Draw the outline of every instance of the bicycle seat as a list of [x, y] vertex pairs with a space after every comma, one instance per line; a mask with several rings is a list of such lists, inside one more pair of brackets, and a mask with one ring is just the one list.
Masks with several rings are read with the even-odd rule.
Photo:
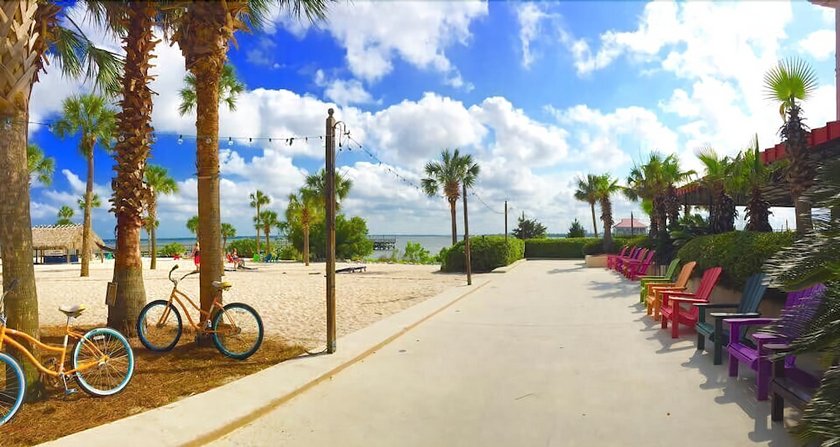
[[60, 306], [58, 310], [63, 313], [69, 317], [76, 318], [81, 315], [86, 308], [84, 305], [80, 305], [66, 305]]
[[231, 288], [233, 284], [229, 282], [225, 281], [214, 281], [213, 280], [212, 285], [215, 289], [221, 290], [225, 290], [225, 291]]

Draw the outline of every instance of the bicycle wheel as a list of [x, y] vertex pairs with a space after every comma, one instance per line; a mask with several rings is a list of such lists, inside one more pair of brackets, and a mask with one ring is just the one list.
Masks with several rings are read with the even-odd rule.
[[137, 322], [137, 332], [141, 342], [148, 350], [159, 352], [168, 351], [176, 346], [182, 334], [182, 319], [178, 311], [175, 306], [164, 300], [156, 300], [149, 303], [142, 309]]
[[15, 359], [5, 353], [0, 353], [0, 427], [11, 419], [22, 405], [26, 385], [22, 369]]
[[132, 379], [134, 368], [134, 357], [132, 349], [124, 336], [115, 330], [108, 328], [96, 328], [86, 333], [76, 345], [73, 354], [73, 368], [77, 369], [83, 366], [93, 364], [94, 366], [76, 372], [76, 381], [83, 390], [89, 394], [96, 396], [110, 396], [123, 390]]
[[249, 357], [258, 350], [263, 338], [263, 325], [259, 314], [251, 307], [242, 303], [232, 303], [227, 305], [215, 315], [212, 326], [214, 343], [219, 351], [225, 355], [234, 359], [243, 360]]

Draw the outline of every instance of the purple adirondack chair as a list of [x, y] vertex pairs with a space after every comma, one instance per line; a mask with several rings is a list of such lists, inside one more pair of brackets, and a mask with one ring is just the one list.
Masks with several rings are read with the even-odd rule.
[[[820, 303], [825, 286], [819, 284], [808, 288], [788, 293], [785, 305], [780, 318], [761, 318], [725, 319], [724, 323], [730, 324], [730, 340], [727, 349], [729, 353], [729, 376], [738, 377], [739, 363], [745, 363], [756, 371], [757, 399], [761, 401], [768, 399], [769, 385], [772, 374], [771, 370], [772, 364], [768, 357], [769, 353], [763, 346], [774, 343], [787, 343], [798, 336], [797, 329], [805, 322], [813, 318]], [[818, 380], [795, 366], [795, 356], [785, 357], [785, 374], [793, 380], [808, 386], [817, 386]], [[765, 326], [779, 321], [779, 335], [765, 332], [757, 332], [751, 335], [756, 345], [748, 344], [744, 333], [749, 326]]]

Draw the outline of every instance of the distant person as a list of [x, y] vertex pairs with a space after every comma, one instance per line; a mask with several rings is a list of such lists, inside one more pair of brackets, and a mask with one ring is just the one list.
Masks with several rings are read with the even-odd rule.
[[238, 255], [237, 249], [235, 248], [234, 248], [231, 253], [231, 262], [234, 264], [234, 268], [244, 268], [244, 260], [241, 259]]
[[196, 241], [192, 254], [195, 266], [196, 266], [196, 270], [200, 270], [200, 246], [198, 241]]

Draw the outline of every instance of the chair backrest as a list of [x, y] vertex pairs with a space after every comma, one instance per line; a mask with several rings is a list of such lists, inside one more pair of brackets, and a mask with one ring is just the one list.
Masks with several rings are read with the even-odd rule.
[[769, 285], [770, 281], [769, 276], [763, 273], [758, 273], [748, 277], [737, 311], [739, 313], [749, 313], [756, 312], [765, 292]]
[[620, 257], [621, 257], [625, 256], [630, 247], [626, 245], [623, 247], [618, 255]]
[[669, 279], [673, 279], [675, 277], [677, 269], [679, 266], [679, 262], [680, 262], [679, 258], [675, 258], [669, 265], [667, 271], [666, 269], [665, 277]]
[[647, 255], [638, 266], [636, 270], [637, 274], [644, 274], [652, 262], [655, 255], [655, 250], [649, 250]]
[[714, 267], [706, 270], [702, 275], [700, 284], [695, 294], [696, 299], [708, 300], [717, 282], [722, 271], [722, 267]]
[[692, 261], [685, 264], [681, 270], [679, 275], [674, 283], [677, 287], [682, 288], [686, 287], [693, 271], [696, 265], [696, 261]]
[[817, 284], [810, 287], [788, 293], [785, 305], [782, 310], [780, 318], [775, 327], [775, 331], [783, 335], [789, 339], [793, 339], [801, 335], [805, 328], [816, 313], [822, 302], [822, 298], [826, 288], [823, 284]]
[[630, 250], [630, 254], [627, 256], [634, 259], [642, 249], [641, 247], [635, 246]]

